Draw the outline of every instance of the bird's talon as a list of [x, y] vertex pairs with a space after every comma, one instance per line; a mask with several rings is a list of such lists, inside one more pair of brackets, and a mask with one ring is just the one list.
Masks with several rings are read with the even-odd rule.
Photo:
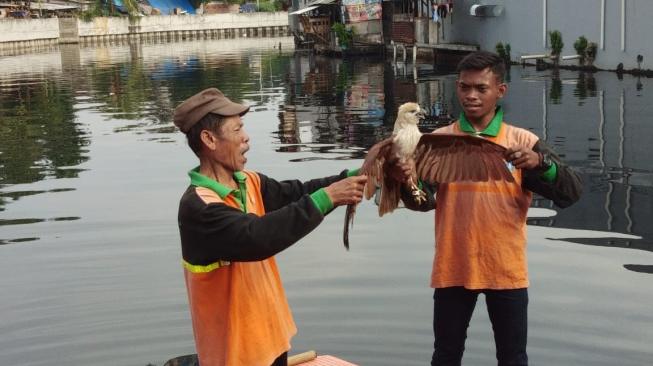
[[415, 201], [419, 204], [426, 202], [426, 195], [422, 190], [417, 187], [413, 187], [412, 192], [413, 197]]

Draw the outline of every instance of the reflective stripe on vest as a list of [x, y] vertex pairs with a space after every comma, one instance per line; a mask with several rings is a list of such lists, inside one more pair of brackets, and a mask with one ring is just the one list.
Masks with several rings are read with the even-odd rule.
[[183, 267], [190, 272], [195, 273], [207, 273], [225, 266], [227, 266], [231, 263], [228, 261], [224, 261], [220, 260], [216, 262], [212, 263], [208, 265], [195, 265], [191, 264], [184, 260], [182, 260]]

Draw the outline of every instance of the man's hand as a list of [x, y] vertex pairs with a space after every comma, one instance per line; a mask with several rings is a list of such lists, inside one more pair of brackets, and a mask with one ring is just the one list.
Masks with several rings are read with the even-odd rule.
[[514, 166], [519, 169], [527, 169], [527, 170], [539, 168], [541, 164], [541, 156], [529, 148], [522, 146], [514, 146], [507, 149], [503, 157]]
[[403, 183], [407, 183], [412, 176], [416, 182], [415, 169], [415, 163], [412, 158], [403, 163], [398, 159], [392, 162], [388, 162], [387, 169], [387, 173], [390, 177], [399, 182]]
[[362, 175], [360, 176], [352, 176], [333, 183], [324, 189], [335, 207], [342, 205], [355, 204], [359, 203], [363, 197], [363, 191], [365, 184], [367, 181], [367, 176]]

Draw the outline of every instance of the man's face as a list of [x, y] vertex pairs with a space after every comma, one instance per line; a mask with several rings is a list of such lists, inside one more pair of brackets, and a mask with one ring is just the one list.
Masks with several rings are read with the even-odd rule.
[[505, 94], [507, 87], [505, 83], [498, 81], [496, 76], [489, 67], [483, 70], [467, 70], [461, 71], [457, 83], [457, 95], [466, 117], [471, 123], [484, 125], [488, 123], [494, 115], [496, 105], [498, 101]]
[[247, 160], [245, 154], [249, 149], [249, 137], [244, 129], [242, 120], [240, 116], [226, 117], [221, 127], [219, 134], [214, 134], [216, 143], [216, 148], [213, 152], [213, 158], [222, 164], [226, 168], [232, 171], [242, 171], [245, 167]]

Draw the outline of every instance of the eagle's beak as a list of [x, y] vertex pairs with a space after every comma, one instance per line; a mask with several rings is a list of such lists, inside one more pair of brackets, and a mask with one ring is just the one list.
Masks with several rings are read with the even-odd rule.
[[425, 119], [425, 112], [422, 110], [420, 110], [416, 115], [420, 120]]

